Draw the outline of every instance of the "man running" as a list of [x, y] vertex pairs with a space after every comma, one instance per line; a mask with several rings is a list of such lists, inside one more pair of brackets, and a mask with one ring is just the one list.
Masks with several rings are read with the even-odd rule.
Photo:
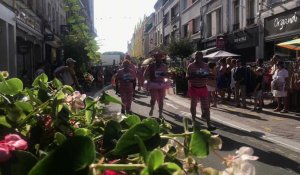
[[196, 122], [196, 109], [199, 99], [201, 103], [202, 117], [206, 119], [208, 130], [214, 130], [217, 128], [213, 126], [212, 126], [210, 122], [210, 113], [209, 94], [207, 88], [207, 82], [209, 75], [209, 71], [208, 66], [207, 64], [203, 62], [203, 53], [198, 51], [194, 53], [195, 61], [189, 64], [186, 76], [189, 82], [188, 93], [191, 99], [190, 111], [191, 111], [193, 123], [193, 127], [195, 128]]

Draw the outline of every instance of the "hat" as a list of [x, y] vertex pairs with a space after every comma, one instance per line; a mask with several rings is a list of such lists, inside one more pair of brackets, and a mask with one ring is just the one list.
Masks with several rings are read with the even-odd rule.
[[66, 61], [66, 63], [76, 63], [76, 60], [72, 59], [73, 58], [68, 58]]

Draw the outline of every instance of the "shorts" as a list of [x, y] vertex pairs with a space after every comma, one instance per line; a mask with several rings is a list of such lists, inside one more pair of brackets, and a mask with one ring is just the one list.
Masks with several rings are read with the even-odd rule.
[[254, 98], [259, 99], [263, 98], [262, 97], [262, 90], [261, 90], [257, 91], [257, 92], [253, 94]]
[[273, 90], [272, 93], [274, 97], [287, 97], [287, 91], [283, 91]]
[[192, 98], [204, 98], [209, 96], [208, 90], [206, 86], [204, 87], [189, 87], [188, 92], [189, 97]]

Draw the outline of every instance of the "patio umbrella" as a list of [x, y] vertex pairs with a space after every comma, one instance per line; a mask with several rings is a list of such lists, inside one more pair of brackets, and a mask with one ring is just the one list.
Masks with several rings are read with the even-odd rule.
[[154, 58], [149, 58], [145, 60], [144, 60], [142, 64], [143, 65], [147, 65], [151, 64], [154, 60]]
[[204, 58], [216, 58], [231, 57], [236, 57], [241, 56], [236, 54], [235, 54], [221, 50], [217, 51], [208, 55], [204, 56]]
[[293, 50], [300, 50], [300, 39], [296, 39], [294, 40], [293, 40], [277, 44], [277, 46]]

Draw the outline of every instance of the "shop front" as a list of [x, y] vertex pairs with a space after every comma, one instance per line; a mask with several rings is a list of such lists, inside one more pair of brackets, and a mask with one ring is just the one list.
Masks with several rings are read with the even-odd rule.
[[300, 51], [295, 48], [296, 49], [285, 47], [284, 47], [283, 43], [295, 40], [295, 39], [300, 38], [300, 7], [295, 8], [265, 19], [264, 21], [265, 35], [265, 47], [264, 51], [265, 58], [270, 58], [275, 54], [279, 55], [282, 59], [287, 60], [296, 60], [294, 59], [300, 56]]
[[279, 56], [281, 60], [285, 61], [285, 66], [289, 72], [289, 104], [290, 108], [295, 108], [295, 109], [299, 108], [300, 102], [300, 67], [299, 61], [296, 59], [300, 57], [300, 7], [295, 8], [265, 19], [264, 21], [265, 25], [265, 45], [264, 54], [266, 58], [271, 58], [275, 54]]
[[233, 33], [228, 35], [228, 42], [227, 47], [228, 51], [229, 51], [235, 54], [241, 55], [241, 59], [246, 62], [255, 62], [256, 58], [256, 47], [258, 44], [258, 27], [252, 27], [254, 28], [249, 28], [242, 31], [236, 32]]

